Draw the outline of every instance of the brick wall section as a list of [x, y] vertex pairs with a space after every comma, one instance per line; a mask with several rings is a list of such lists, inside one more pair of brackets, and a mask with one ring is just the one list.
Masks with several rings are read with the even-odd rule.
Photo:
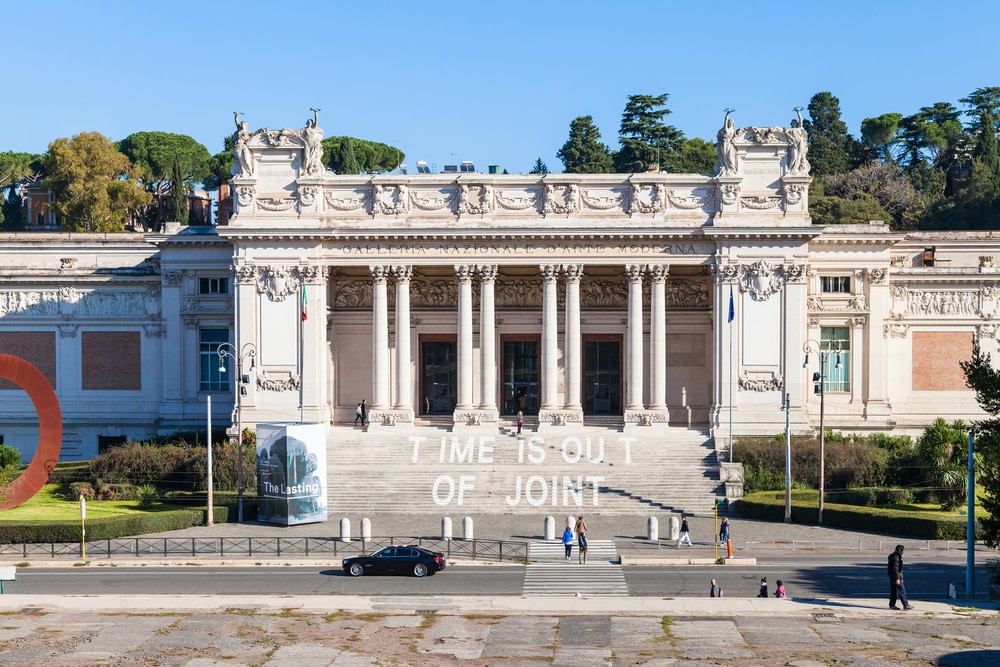
[[112, 332], [93, 331], [81, 333], [82, 359], [82, 390], [141, 390], [141, 337], [139, 332]]
[[912, 333], [912, 385], [913, 391], [972, 391], [966, 385], [964, 375], [958, 362], [972, 360], [973, 332], [939, 332], [917, 331]]
[[[0, 353], [16, 356], [27, 361], [36, 367], [46, 378], [54, 389], [56, 388], [56, 347], [54, 331], [5, 331], [0, 333]], [[0, 380], [0, 390], [16, 390], [20, 389], [15, 383], [5, 380]]]

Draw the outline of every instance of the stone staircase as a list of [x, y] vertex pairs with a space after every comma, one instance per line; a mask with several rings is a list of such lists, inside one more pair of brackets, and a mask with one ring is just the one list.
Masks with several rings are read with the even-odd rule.
[[419, 425], [410, 433], [371, 424], [365, 430], [339, 425], [331, 428], [328, 445], [328, 495], [330, 516], [365, 515], [379, 513], [477, 515], [554, 515], [579, 514], [624, 515], [669, 513], [712, 514], [716, 498], [725, 496], [713, 443], [705, 430], [672, 428], [665, 437], [649, 437], [626, 440], [620, 429], [588, 425], [580, 436], [540, 437], [527, 427], [519, 439], [513, 427], [502, 425], [499, 434], [492, 437], [457, 435], [441, 426]]

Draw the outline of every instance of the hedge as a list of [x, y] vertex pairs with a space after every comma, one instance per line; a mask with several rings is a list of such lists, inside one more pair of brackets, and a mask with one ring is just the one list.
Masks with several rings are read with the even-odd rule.
[[[963, 518], [931, 516], [921, 513], [882, 509], [871, 507], [824, 503], [823, 526], [935, 540], [965, 540], [967, 521]], [[761, 492], [745, 497], [738, 502], [740, 517], [776, 522], [783, 522], [785, 514], [785, 493]], [[791, 514], [792, 523], [814, 525], [818, 523], [818, 505], [814, 502], [793, 501]], [[981, 526], [977, 526], [977, 534], [981, 533]]]
[[[86, 533], [88, 542], [172, 531], [205, 524], [206, 508], [191, 508], [149, 513], [138, 513], [109, 517], [95, 518], [86, 522]], [[66, 521], [53, 521], [36, 524], [29, 524], [20, 522], [0, 523], [0, 543], [8, 544], [25, 543], [68, 543], [79, 542], [81, 535], [81, 525], [78, 520]], [[236, 522], [238, 513], [236, 505], [214, 505], [213, 516], [216, 523]], [[244, 519], [254, 520], [256, 516], [256, 506], [244, 507]]]

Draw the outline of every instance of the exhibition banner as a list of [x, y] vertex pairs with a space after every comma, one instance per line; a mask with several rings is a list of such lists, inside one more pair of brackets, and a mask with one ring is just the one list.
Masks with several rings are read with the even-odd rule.
[[326, 424], [276, 423], [257, 424], [258, 520], [262, 522], [289, 525], [327, 521], [328, 516], [326, 466], [327, 428]]

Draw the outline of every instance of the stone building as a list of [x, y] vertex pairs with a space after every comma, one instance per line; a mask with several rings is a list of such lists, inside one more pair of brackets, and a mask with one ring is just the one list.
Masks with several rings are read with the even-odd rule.
[[[795, 433], [816, 429], [820, 415], [813, 373], [824, 372], [825, 425], [846, 432], [885, 431], [916, 434], [935, 417], [973, 419], [981, 413], [957, 366], [978, 338], [986, 351], [996, 353], [1000, 240], [990, 233], [898, 233], [881, 222], [820, 228], [808, 216], [809, 176], [800, 127], [736, 127], [730, 118], [720, 133], [718, 174], [499, 175], [471, 173], [342, 176], [323, 171], [316, 119], [300, 130], [240, 129], [235, 137], [238, 172], [231, 181], [234, 214], [226, 227], [170, 229], [161, 234], [7, 234], [0, 239], [0, 350], [33, 361], [53, 383], [66, 421], [63, 458], [90, 458], [107, 442], [203, 426], [208, 395], [218, 423], [229, 421], [239, 384], [242, 423], [285, 421], [351, 423], [359, 400], [366, 397], [371, 423], [404, 433], [431, 424], [454, 433], [493, 434], [522, 411], [534, 432], [559, 436], [593, 428], [668, 445], [674, 429], [704, 428], [722, 453], [731, 436], [783, 432], [786, 394]], [[0, 436], [30, 456], [36, 431], [28, 399], [7, 381], [0, 389]], [[238, 383], [234, 358], [217, 355], [222, 343], [234, 346], [246, 384]]]

